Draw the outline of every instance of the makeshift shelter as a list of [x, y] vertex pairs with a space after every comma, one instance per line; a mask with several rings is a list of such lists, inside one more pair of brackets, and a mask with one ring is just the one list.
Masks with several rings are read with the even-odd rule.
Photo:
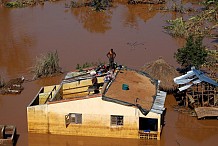
[[176, 89], [177, 87], [177, 85], [173, 82], [173, 78], [174, 78], [180, 75], [179, 74], [173, 66], [169, 65], [166, 61], [161, 58], [159, 58], [159, 59], [142, 67], [142, 70], [149, 74], [152, 78], [154, 78], [158, 80], [160, 80], [160, 89], [166, 91], [172, 91]]
[[[211, 114], [212, 109], [208, 108], [207, 109], [206, 111], [205, 108], [202, 109], [202, 108], [198, 110], [197, 108], [202, 107], [212, 107], [218, 108], [218, 94], [217, 96], [218, 90], [218, 83], [214, 80], [206, 76], [202, 71], [193, 68], [184, 75], [174, 78], [174, 82], [179, 85], [179, 93], [184, 93], [177, 96], [182, 95], [181, 99], [184, 105], [187, 106], [191, 106], [196, 109], [195, 110], [197, 114], [198, 115], [196, 116], [201, 115], [201, 116], [197, 118], [210, 117], [211, 115], [218, 116], [218, 110], [213, 110], [213, 114]], [[203, 112], [203, 117], [202, 115]]]

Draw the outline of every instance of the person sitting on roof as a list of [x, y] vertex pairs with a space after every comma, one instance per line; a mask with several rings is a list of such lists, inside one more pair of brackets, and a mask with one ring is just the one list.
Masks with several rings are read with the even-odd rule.
[[96, 76], [96, 72], [94, 71], [93, 71], [90, 73], [92, 77], [92, 87], [90, 87], [94, 89], [94, 94], [99, 93], [99, 87], [98, 80]]
[[108, 82], [114, 79], [115, 78], [114, 74], [114, 70], [112, 68], [112, 70], [107, 72], [107, 74], [104, 78], [104, 82]]

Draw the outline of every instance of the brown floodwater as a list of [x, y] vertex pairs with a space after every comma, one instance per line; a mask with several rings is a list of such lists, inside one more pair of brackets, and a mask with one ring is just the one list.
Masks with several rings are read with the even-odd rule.
[[[103, 13], [97, 13], [88, 8], [69, 9], [65, 8], [65, 3], [69, 3], [69, 1], [52, 2], [46, 2], [44, 6], [38, 5], [34, 7], [15, 9], [7, 9], [0, 6], [0, 75], [6, 81], [12, 78], [23, 76], [30, 81], [33, 76], [30, 72], [38, 56], [57, 50], [60, 61], [60, 65], [65, 73], [69, 71], [74, 70], [77, 64], [82, 64], [86, 62], [107, 62], [106, 54], [110, 48], [114, 49], [117, 55], [116, 62], [123, 65], [133, 68], [138, 69], [146, 63], [153, 61], [161, 57], [172, 65], [177, 67], [178, 65], [173, 57], [174, 52], [185, 42], [174, 38], [163, 32], [163, 27], [166, 23], [165, 20], [175, 18], [177, 14], [166, 12], [161, 12], [154, 10], [166, 5], [127, 5], [125, 1], [116, 1], [113, 8]], [[90, 137], [68, 136], [41, 134], [31, 134], [27, 132], [27, 123], [26, 108], [42, 86], [55, 84], [59, 84], [64, 75], [63, 75], [24, 83], [24, 89], [20, 95], [0, 95], [0, 124], [11, 124], [16, 125], [19, 136], [16, 146], [72, 146], [70, 145], [81, 146], [91, 145], [100, 146], [123, 146], [129, 145], [134, 146], [151, 145], [172, 146], [195, 145], [199, 146], [208, 145], [214, 145], [218, 137], [218, 124], [217, 120], [200, 120], [174, 111], [171, 106], [176, 104], [175, 100], [172, 95], [167, 96], [166, 104], [167, 110], [162, 136], [160, 141], [128, 139]], [[190, 5], [189, 1], [182, 1], [184, 5], [187, 3]]]

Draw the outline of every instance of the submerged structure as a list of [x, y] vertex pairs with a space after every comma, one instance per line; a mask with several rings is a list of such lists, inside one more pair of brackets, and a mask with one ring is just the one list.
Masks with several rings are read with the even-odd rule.
[[178, 92], [176, 95], [177, 98], [179, 98], [183, 105], [188, 107], [189, 106], [195, 109], [196, 114], [198, 118], [199, 119], [209, 117], [213, 117], [218, 118], [218, 83], [214, 80], [206, 76], [202, 71], [193, 68], [185, 74], [181, 76], [174, 78], [174, 82], [179, 85]]
[[16, 127], [13, 125], [0, 125], [0, 145], [3, 146], [13, 146], [15, 145], [16, 137]]
[[28, 130], [29, 132], [38, 133], [44, 133], [68, 135], [91, 136], [106, 137], [135, 138], [156, 139], [160, 140], [160, 137], [164, 122], [164, 116], [165, 110], [164, 105], [166, 96], [166, 92], [160, 91], [158, 87], [159, 85], [157, 80], [153, 79], [143, 72], [138, 72], [134, 70], [120, 68], [111, 73], [108, 81], [108, 73], [97, 72], [96, 76], [98, 80], [99, 92], [95, 93], [91, 90], [92, 82], [92, 77], [89, 70], [78, 72], [72, 72], [68, 73], [60, 85], [46, 86], [41, 88], [38, 93], [27, 108]]

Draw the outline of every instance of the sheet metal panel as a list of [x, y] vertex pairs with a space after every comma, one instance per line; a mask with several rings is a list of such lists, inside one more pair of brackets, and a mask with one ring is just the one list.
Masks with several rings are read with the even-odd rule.
[[211, 84], [215, 86], [218, 86], [218, 83], [212, 79], [206, 76], [205, 75], [204, 73], [198, 70], [194, 69], [193, 70], [193, 71], [200, 80]]
[[158, 114], [162, 114], [165, 109], [164, 106], [167, 93], [162, 91], [158, 92], [156, 97], [155, 98], [154, 102], [150, 111]]

